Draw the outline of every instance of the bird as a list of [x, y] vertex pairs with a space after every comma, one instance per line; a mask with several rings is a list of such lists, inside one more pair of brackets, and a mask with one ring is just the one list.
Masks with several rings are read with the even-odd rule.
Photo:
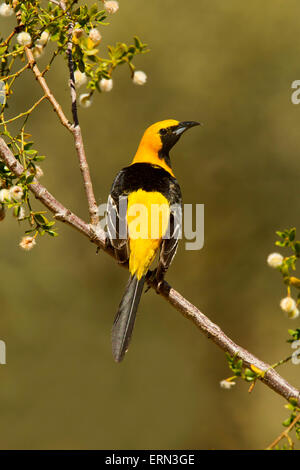
[[[143, 135], [131, 164], [122, 169], [114, 179], [107, 202], [106, 219], [108, 237], [107, 242], [114, 251], [115, 257], [119, 263], [128, 263], [130, 276], [113, 323], [111, 338], [113, 358], [117, 363], [122, 361], [129, 346], [139, 304], [147, 274], [154, 259], [158, 256], [158, 266], [151, 274], [158, 292], [176, 252], [181, 231], [181, 218], [177, 209], [182, 207], [182, 196], [179, 184], [174, 174], [169, 153], [185, 131], [201, 123], [194, 121], [178, 121], [174, 119], [167, 119], [155, 123], [146, 129]], [[157, 207], [161, 210], [151, 210]]]

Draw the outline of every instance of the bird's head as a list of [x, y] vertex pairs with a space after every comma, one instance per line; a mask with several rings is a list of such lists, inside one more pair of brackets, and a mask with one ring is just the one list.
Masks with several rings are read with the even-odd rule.
[[193, 121], [179, 121], [171, 119], [165, 120], [156, 123], [147, 128], [142, 138], [134, 161], [142, 161], [143, 157], [147, 160], [148, 156], [158, 157], [158, 165], [160, 159], [162, 163], [168, 164], [166, 165], [171, 168], [169, 152], [179, 139], [184, 132], [192, 127], [199, 125], [200, 123]]
[[148, 127], [144, 134], [142, 139], [142, 143], [152, 149], [158, 153], [160, 152], [168, 154], [170, 150], [176, 143], [184, 132], [188, 129], [200, 124], [194, 121], [184, 121], [180, 122], [176, 120], [171, 119], [158, 122]]

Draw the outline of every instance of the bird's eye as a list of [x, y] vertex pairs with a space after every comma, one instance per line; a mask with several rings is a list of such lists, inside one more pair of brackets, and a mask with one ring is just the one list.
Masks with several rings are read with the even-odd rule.
[[163, 128], [161, 129], [160, 130], [160, 135], [166, 135], [167, 133], [167, 129]]

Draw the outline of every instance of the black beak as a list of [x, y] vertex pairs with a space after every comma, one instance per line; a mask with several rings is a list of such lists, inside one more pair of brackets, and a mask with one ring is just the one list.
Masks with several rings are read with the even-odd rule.
[[174, 134], [178, 136], [179, 136], [184, 132], [190, 128], [200, 125], [202, 126], [202, 123], [201, 123], [194, 121], [183, 121], [179, 123], [173, 131]]

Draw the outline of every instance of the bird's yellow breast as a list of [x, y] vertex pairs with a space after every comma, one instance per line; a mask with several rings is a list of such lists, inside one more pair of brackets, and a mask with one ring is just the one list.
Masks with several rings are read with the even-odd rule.
[[147, 192], [140, 189], [128, 195], [127, 218], [130, 251], [129, 266], [129, 270], [132, 275], [136, 274], [139, 279], [146, 273], [155, 257], [157, 251], [168, 228], [170, 213], [170, 209], [168, 201], [160, 192]]

